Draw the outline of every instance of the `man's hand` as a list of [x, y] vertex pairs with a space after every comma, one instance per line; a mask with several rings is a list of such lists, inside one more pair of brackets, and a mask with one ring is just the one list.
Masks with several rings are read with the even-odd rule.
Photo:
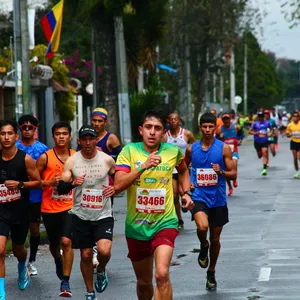
[[60, 180], [60, 176], [56, 173], [53, 178], [49, 181], [49, 186], [57, 186]]
[[83, 185], [85, 178], [86, 174], [84, 174], [79, 176], [73, 181], [72, 185], [73, 183], [73, 186], [79, 186]]
[[18, 189], [19, 181], [10, 180], [6, 180], [4, 183], [8, 190], [13, 190]]
[[193, 201], [192, 201], [190, 196], [188, 194], [184, 194], [181, 198], [182, 202], [182, 208], [186, 210], [191, 210], [193, 209], [195, 205]]
[[218, 174], [222, 173], [221, 172], [221, 170], [219, 164], [215, 164], [211, 163], [212, 169]]
[[104, 187], [103, 192], [103, 196], [106, 197], [110, 197], [115, 194], [115, 190], [113, 186], [107, 185], [109, 186], [105, 185], [101, 185]]
[[159, 151], [154, 151], [156, 152], [151, 153], [146, 162], [144, 163], [143, 163], [141, 167], [144, 169], [149, 169], [153, 167], [155, 167], [161, 163], [162, 161], [161, 156], [157, 155], [157, 152]]

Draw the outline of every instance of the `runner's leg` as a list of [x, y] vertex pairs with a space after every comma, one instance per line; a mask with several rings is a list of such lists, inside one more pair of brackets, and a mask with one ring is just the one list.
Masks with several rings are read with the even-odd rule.
[[210, 228], [210, 262], [209, 266], [208, 271], [214, 271], [215, 269], [221, 246], [220, 243], [220, 237], [223, 227], [220, 226], [218, 227], [211, 225]]
[[93, 253], [93, 249], [91, 248], [86, 248], [84, 249], [80, 249], [81, 257], [80, 267], [86, 287], [88, 293], [89, 292], [90, 293], [94, 291], [93, 284], [93, 265], [92, 261]]
[[98, 241], [97, 242], [97, 246], [98, 256], [97, 256], [99, 264], [98, 264], [97, 268], [97, 272], [101, 272], [105, 271], [105, 268], [111, 257], [112, 241], [107, 239], [102, 239]]

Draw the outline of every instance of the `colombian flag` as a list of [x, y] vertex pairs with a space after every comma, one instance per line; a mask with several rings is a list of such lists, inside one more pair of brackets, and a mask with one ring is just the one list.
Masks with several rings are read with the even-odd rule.
[[52, 10], [45, 15], [41, 20], [41, 23], [46, 39], [48, 43], [48, 47], [46, 52], [46, 56], [50, 59], [52, 59], [54, 55], [54, 53], [58, 51], [59, 46], [60, 42], [61, 32], [63, 13], [64, 0], [62, 0], [56, 4], [52, 9]]

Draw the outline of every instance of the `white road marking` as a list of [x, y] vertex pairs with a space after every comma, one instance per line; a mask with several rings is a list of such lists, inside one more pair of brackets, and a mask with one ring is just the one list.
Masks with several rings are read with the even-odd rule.
[[260, 273], [258, 280], [259, 281], [269, 281], [271, 273], [271, 268], [261, 268]]

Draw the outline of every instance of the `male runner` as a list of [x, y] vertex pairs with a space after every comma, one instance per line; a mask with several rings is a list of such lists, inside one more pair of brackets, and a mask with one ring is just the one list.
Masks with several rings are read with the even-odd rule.
[[289, 121], [289, 118], [286, 111], [284, 111], [282, 112], [281, 121], [280, 132], [283, 138], [286, 134], [286, 129], [288, 125]]
[[40, 177], [34, 161], [31, 157], [24, 152], [18, 149], [15, 144], [18, 138], [17, 129], [17, 124], [13, 121], [2, 121], [0, 124], [0, 142], [2, 150], [0, 152], [0, 300], [6, 300], [5, 285], [5, 266], [6, 248], [7, 240], [10, 234], [12, 242], [13, 255], [18, 258], [18, 287], [22, 290], [26, 289], [30, 283], [30, 275], [26, 266], [27, 250], [24, 245], [29, 228], [29, 189], [38, 188], [41, 186]]
[[[167, 132], [163, 140], [168, 142], [166, 143], [172, 144], [179, 147], [184, 157], [187, 146], [191, 143], [195, 142], [195, 137], [194, 139], [193, 133], [183, 128], [181, 128], [181, 124], [180, 117], [178, 113], [170, 113], [167, 120], [170, 128]], [[181, 206], [179, 200], [179, 196], [182, 192], [179, 185], [178, 180], [178, 173], [176, 169], [174, 169], [173, 174], [173, 185], [174, 201], [176, 212], [178, 219], [178, 229], [184, 229], [184, 222], [182, 218], [181, 211]]]
[[[71, 239], [71, 232], [72, 216], [68, 213], [73, 205], [73, 196], [72, 191], [65, 195], [58, 195], [57, 189], [57, 185], [60, 179], [66, 161], [76, 150], [69, 150], [69, 144], [71, 140], [71, 128], [68, 122], [56, 122], [52, 128], [52, 135], [55, 143], [55, 147], [42, 154], [37, 161], [37, 167], [41, 175], [43, 191], [41, 209], [43, 220], [49, 240], [49, 245], [50, 251], [54, 259], [56, 266], [56, 273], [61, 281], [60, 296], [65, 297], [71, 297], [72, 295], [69, 284], [74, 255]], [[63, 251], [63, 264], [60, 252], [61, 247]]]
[[[16, 146], [21, 150], [30, 155], [35, 161], [44, 153], [49, 149], [47, 146], [35, 139], [37, 129], [39, 122], [34, 116], [30, 115], [24, 115], [20, 117], [18, 122], [21, 133], [21, 140], [16, 141]], [[31, 275], [38, 275], [37, 269], [34, 265], [38, 248], [40, 241], [41, 202], [42, 194], [42, 188], [30, 191], [30, 253], [28, 265], [28, 270]]]
[[[202, 139], [191, 146], [187, 148], [186, 157], [187, 164], [191, 162], [192, 169], [191, 174], [191, 182], [194, 187], [192, 198], [195, 204], [192, 215], [197, 227], [197, 235], [200, 242], [201, 249], [198, 258], [199, 265], [203, 268], [208, 268], [207, 275], [206, 290], [216, 290], [217, 284], [215, 277], [215, 269], [220, 250], [220, 237], [223, 227], [228, 221], [228, 212], [226, 196], [226, 180], [236, 180], [236, 169], [232, 157], [230, 146], [219, 140], [213, 137], [216, 126], [216, 117], [210, 113], [204, 113], [200, 119], [200, 129], [202, 133]], [[208, 228], [210, 232], [210, 244], [207, 238]], [[210, 263], [208, 256], [208, 250], [210, 250]]]
[[273, 130], [273, 134], [269, 134], [268, 137], [268, 139], [269, 147], [273, 157], [277, 156], [276, 155], [276, 145], [278, 141], [278, 132], [276, 123], [273, 118], [272, 120], [270, 117], [271, 114], [269, 110], [264, 110], [264, 114], [265, 120], [267, 120], [270, 124], [270, 125]]
[[267, 174], [267, 167], [269, 162], [268, 143], [268, 135], [272, 136], [273, 134], [273, 129], [271, 129], [271, 125], [268, 121], [264, 120], [264, 113], [260, 111], [257, 114], [257, 120], [253, 122], [250, 129], [249, 130], [249, 134], [255, 135], [254, 136], [254, 146], [257, 152], [257, 155], [259, 159], [263, 157], [263, 169], [261, 173], [261, 175], [266, 176]]
[[[229, 145], [230, 148], [232, 152], [232, 156], [234, 165], [237, 171], [238, 160], [239, 158], [238, 148], [238, 144], [239, 142], [237, 137], [237, 133], [240, 129], [240, 127], [231, 123], [231, 118], [229, 114], [223, 114], [222, 119], [224, 125], [217, 129], [217, 136], [224, 142]], [[233, 188], [237, 188], [238, 184], [237, 180], [233, 180], [233, 187], [232, 186], [231, 181], [230, 179], [226, 179], [228, 187], [228, 196], [232, 195], [233, 191]]]
[[[105, 268], [110, 259], [111, 255], [114, 221], [112, 216], [111, 197], [114, 193], [114, 187], [109, 185], [109, 175], [114, 175], [115, 162], [111, 157], [96, 148], [97, 136], [95, 129], [89, 125], [83, 125], [79, 131], [79, 137], [78, 142], [82, 150], [77, 152], [70, 157], [66, 161], [61, 179], [58, 186], [58, 194], [68, 194], [74, 187], [74, 205], [70, 212], [72, 215], [72, 238], [73, 248], [79, 248], [81, 253], [81, 270], [87, 290], [86, 296], [86, 300], [95, 300], [96, 296], [93, 287], [93, 247], [96, 242], [98, 254], [97, 278], [95, 282], [95, 288], [100, 294], [107, 288], [108, 280]], [[70, 182], [71, 178], [74, 181]]]
[[[139, 143], [132, 143], [125, 146], [117, 159], [115, 182], [115, 191], [120, 192], [127, 189], [127, 213], [125, 233], [129, 252], [127, 256], [131, 259], [137, 280], [137, 295], [139, 300], [152, 299], [153, 295], [155, 300], [161, 299], [166, 300], [172, 299], [172, 288], [170, 280], [169, 269], [176, 237], [178, 233], [178, 220], [175, 209], [173, 197], [172, 178], [173, 168], [177, 168], [179, 175], [179, 182], [184, 192], [182, 198], [183, 208], [190, 209], [194, 206], [190, 196], [190, 186], [189, 173], [179, 148], [161, 141], [165, 133], [165, 123], [160, 113], [152, 111], [146, 113], [139, 129], [143, 141]], [[153, 259], [155, 263], [156, 289], [153, 293]]]
[[288, 124], [286, 131], [286, 135], [291, 138], [290, 145], [290, 151], [291, 149], [293, 155], [294, 165], [296, 172], [296, 173], [293, 177], [298, 179], [299, 178], [300, 178], [298, 162], [300, 149], [300, 129], [299, 114], [298, 112], [294, 112], [292, 116], [293, 116], [293, 121]]

